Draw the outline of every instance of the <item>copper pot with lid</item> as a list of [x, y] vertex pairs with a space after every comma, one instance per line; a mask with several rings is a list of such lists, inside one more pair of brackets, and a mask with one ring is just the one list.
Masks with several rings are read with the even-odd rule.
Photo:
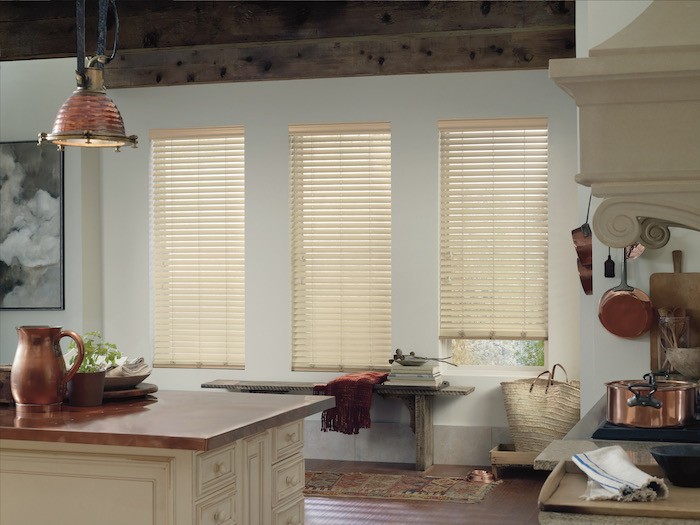
[[[667, 372], [651, 372], [644, 375], [645, 382], [637, 380], [619, 380], [606, 383], [607, 389], [607, 421], [614, 424], [633, 427], [646, 428], [659, 428], [682, 427], [694, 420], [696, 411], [697, 383], [691, 381], [669, 380]], [[657, 376], [665, 378], [657, 381]]]

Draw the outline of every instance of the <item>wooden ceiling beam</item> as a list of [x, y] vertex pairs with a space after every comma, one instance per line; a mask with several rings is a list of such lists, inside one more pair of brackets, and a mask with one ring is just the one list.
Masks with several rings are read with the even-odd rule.
[[[566, 58], [575, 56], [574, 1], [401, 1], [377, 2], [355, 1], [174, 1], [168, 2], [119, 0], [119, 47], [116, 60], [106, 67], [105, 76], [108, 87], [117, 87], [250, 80], [417, 73], [547, 67], [549, 58]], [[0, 2], [0, 61], [74, 56], [76, 47], [74, 2]], [[86, 50], [95, 50], [96, 0], [87, 0]], [[111, 48], [113, 17], [109, 16], [107, 42]]]
[[381, 38], [316, 39], [312, 41], [280, 42], [273, 45], [245, 45], [164, 50], [157, 54], [137, 52], [123, 52], [105, 70], [105, 83], [110, 88], [225, 82], [404, 74], [415, 74], [516, 69], [545, 69], [551, 57], [573, 56], [570, 28], [552, 28], [548, 30], [512, 32], [452, 32], [448, 34], [403, 35]]

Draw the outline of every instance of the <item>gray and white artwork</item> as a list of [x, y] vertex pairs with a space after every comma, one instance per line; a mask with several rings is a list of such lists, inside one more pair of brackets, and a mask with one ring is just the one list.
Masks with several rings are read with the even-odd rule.
[[52, 146], [40, 147], [34, 142], [9, 142], [0, 144], [0, 309], [64, 309], [63, 278], [63, 240], [62, 236], [63, 208], [63, 153]]

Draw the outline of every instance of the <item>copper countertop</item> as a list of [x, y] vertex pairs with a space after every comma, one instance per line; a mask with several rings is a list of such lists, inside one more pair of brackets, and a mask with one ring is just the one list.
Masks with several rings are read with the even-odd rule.
[[293, 396], [270, 394], [266, 395], [209, 391], [159, 391], [145, 398], [107, 401], [100, 407], [83, 408], [64, 405], [61, 411], [46, 415], [19, 416], [13, 406], [0, 405], [0, 439], [177, 449], [202, 451], [210, 450], [279, 425], [300, 419], [334, 406], [334, 398], [326, 396]]

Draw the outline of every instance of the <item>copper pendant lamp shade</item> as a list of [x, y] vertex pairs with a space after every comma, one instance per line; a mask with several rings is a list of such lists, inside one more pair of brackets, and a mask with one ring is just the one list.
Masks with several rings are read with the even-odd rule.
[[59, 110], [51, 134], [40, 133], [40, 142], [49, 141], [61, 146], [104, 147], [113, 147], [118, 148], [127, 144], [137, 146], [137, 136], [126, 136], [123, 120], [117, 107], [107, 94], [102, 81], [103, 73], [101, 69], [88, 67], [86, 71], [86, 85], [78, 87], [73, 93], [63, 104]]
[[[99, 26], [97, 55], [89, 60], [86, 66], [84, 38], [85, 0], [76, 0], [76, 11], [78, 46], [77, 88], [59, 109], [51, 133], [39, 133], [39, 143], [52, 142], [61, 149], [65, 146], [90, 147], [113, 147], [118, 151], [121, 146], [128, 145], [136, 147], [138, 138], [134, 135], [127, 136], [120, 112], [106, 92], [104, 85], [104, 65], [113, 59], [116, 53], [118, 22], [115, 0], [100, 0]], [[105, 56], [105, 42], [107, 9], [108, 1], [114, 6], [114, 13], [116, 20], [114, 50], [111, 57]]]

